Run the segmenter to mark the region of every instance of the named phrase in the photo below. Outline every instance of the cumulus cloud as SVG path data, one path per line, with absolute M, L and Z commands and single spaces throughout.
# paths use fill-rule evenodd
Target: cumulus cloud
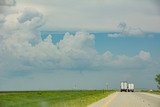
M 41 13 L 37 10 L 33 8 L 25 8 L 18 18 L 17 19 L 20 24 L 25 26 L 29 29 L 35 29 L 41 27 L 43 24 L 44 26 L 45 21 L 43 17 L 43 14 Z
M 146 51 L 141 50 L 138 56 L 140 56 L 138 57 L 144 60 L 148 60 L 152 57 L 151 56 L 149 52 L 144 52 Z
M 160 19 L 159 14 L 160 13 L 158 9 L 159 9 L 158 2 L 153 2 L 156 1 L 160 1 L 158 0 L 141 0 L 140 2 L 136 0 L 130 0 L 126 1 L 122 0 L 119 0 L 115 2 L 114 0 L 91 0 L 93 1 L 87 0 L 81 0 L 77 1 L 73 0 L 68 0 L 64 1 L 60 0 L 54 0 L 53 2 L 38 0 L 28 0 L 30 1 L 22 0 L 17 0 L 17 6 L 22 6 L 27 5 L 41 9 L 43 9 L 44 13 L 47 17 L 47 23 L 44 27 L 45 30 L 60 29 L 66 29 L 64 30 L 70 29 L 74 30 L 81 29 L 79 30 L 101 31 L 117 31 L 117 28 L 115 27 L 117 23 L 123 20 L 131 25 L 134 25 L 139 27 L 145 31 L 150 32 L 159 32 L 160 24 L 158 24 Z M 54 19 L 53 21 L 53 17 L 54 15 Z
M 117 38 L 117 37 L 121 37 L 124 36 L 118 33 L 111 33 L 113 34 L 108 34 L 108 37 L 112 37 Z
M 118 26 L 119 30 L 120 28 L 120 33 L 114 33 L 108 34 L 108 37 L 115 37 L 113 38 L 122 37 L 140 37 L 144 36 L 144 33 L 142 29 L 140 28 L 138 28 L 127 26 L 127 24 L 123 22 L 121 22 Z
M 110 51 L 106 51 L 103 55 L 105 61 L 108 62 L 106 61 L 111 61 L 113 56 L 113 55 Z
M 0 30 L 1 34 L 1 38 L 9 39 L 9 37 L 13 37 L 13 40 L 16 40 L 16 36 L 19 40 L 20 38 L 22 39 L 26 39 L 31 40 L 29 41 L 33 43 L 33 38 L 35 38 L 39 37 L 39 38 L 41 37 L 37 35 L 37 31 L 36 30 L 41 27 L 41 26 L 45 24 L 45 20 L 43 16 L 38 10 L 34 8 L 28 8 L 30 7 L 26 8 L 25 8 L 21 10 L 20 11 L 15 13 L 11 13 L 7 15 L 3 15 L 3 13 L 0 17 L 0 25 L 1 29 Z M 35 41 L 37 40 L 36 38 Z M 1 40 L 2 42 L 2 39 Z
M 0 23 L 4 23 L 5 22 L 5 18 L 4 20 L 5 16 L 2 14 L 0 14 Z
M 14 0 L 0 0 L 0 6 L 12 6 L 16 5 L 16 1 Z
M 55 71 L 60 70 L 76 70 L 74 71 L 85 70 L 89 71 L 96 70 L 102 70 L 110 68 L 111 69 L 140 68 L 144 66 L 144 64 L 148 64 L 151 62 L 147 59 L 151 58 L 150 53 L 148 52 L 142 51 L 137 55 L 131 57 L 124 55 L 114 55 L 110 52 L 108 51 L 103 54 L 98 53 L 95 48 L 94 46 L 95 38 L 94 40 L 94 35 L 89 34 L 89 33 L 78 32 L 74 35 L 72 35 L 68 33 L 65 34 L 63 39 L 59 42 L 57 44 L 53 44 L 52 41 L 52 36 L 50 35 L 45 39 L 34 46 L 31 45 L 27 39 L 23 41 L 19 42 L 19 41 L 12 38 L 8 39 L 4 41 L 2 47 L 1 45 L 1 49 L 4 49 L 2 54 L 1 52 L 1 56 L 6 56 L 3 63 L 7 63 L 7 64 L 11 65 L 13 71 L 23 69 L 36 72 L 43 72 L 47 70 Z M 2 68 L 8 70 L 8 67 L 3 66 Z M 12 63 L 15 62 L 17 63 Z
M 98 52 L 95 48 L 95 36 L 86 32 L 78 32 L 74 35 L 67 32 L 64 36 L 62 40 L 55 44 L 51 41 L 55 38 L 49 35 L 46 39 L 42 40 L 40 35 L 38 35 L 37 29 L 42 26 L 45 22 L 43 14 L 36 9 L 32 8 L 24 8 L 18 12 L 0 16 L 0 22 L 1 26 L 0 33 L 1 31 L 0 37 L 1 35 L 0 44 L 0 72 L 11 72 L 22 71 L 38 72 L 64 70 L 85 70 L 90 71 L 94 70 L 115 69 L 135 68 L 136 67 L 138 68 L 150 63 L 148 59 L 152 58 L 149 52 L 141 51 L 137 55 L 130 57 L 126 55 L 115 55 L 109 51 L 102 54 Z M 135 34 L 130 31 L 125 23 L 122 23 L 118 26 L 126 33 Z M 10 67 L 7 66 L 10 65 Z
M 2 14 L 0 14 L 0 29 L 1 27 L 5 21 L 5 16 Z
M 141 85 L 139 81 L 141 80 L 141 75 L 153 75 L 159 68 L 159 58 L 158 61 L 153 61 L 152 56 L 150 52 L 145 50 L 139 50 L 136 55 L 130 56 L 123 54 L 116 55 L 107 49 L 105 53 L 100 53 L 96 50 L 95 45 L 95 35 L 85 32 L 76 32 L 74 35 L 67 32 L 64 34 L 63 39 L 56 43 L 53 43 L 54 35 L 48 35 L 43 41 L 38 31 L 39 28 L 45 24 L 45 20 L 44 16 L 36 7 L 35 3 L 40 2 L 47 3 L 47 10 L 52 10 L 52 12 L 45 11 L 47 12 L 44 14 L 49 14 L 47 20 L 48 24 L 46 26 L 50 24 L 53 29 L 53 25 L 60 27 L 70 28 L 70 26 L 76 28 L 83 28 L 85 25 L 87 28 L 102 29 L 106 30 L 106 26 L 103 20 L 110 19 L 102 15 L 107 15 L 113 13 L 113 11 L 107 11 L 112 13 L 105 13 L 101 10 L 110 10 L 103 8 L 109 6 L 97 0 L 95 0 L 92 2 L 84 0 L 80 1 L 76 1 L 74 7 L 65 4 L 73 3 L 73 0 L 70 2 L 54 1 L 54 7 L 51 3 L 51 9 L 49 6 L 48 2 L 37 0 L 31 1 L 27 1 L 27 4 L 31 2 L 30 7 L 25 7 L 24 4 L 18 8 L 18 6 L 14 8 L 15 2 L 4 4 L 8 0 L 1 0 L 0 3 L 4 3 L 0 7 L 0 75 L 0 89 L 8 89 L 12 90 L 14 89 L 18 90 L 20 89 L 24 90 L 39 89 L 53 89 L 54 86 L 56 90 L 60 88 L 62 89 L 66 88 L 71 89 L 70 87 L 74 86 L 76 82 L 81 84 L 81 87 L 93 88 L 97 87 L 97 84 L 105 84 L 106 80 L 110 79 L 110 83 L 114 84 L 116 88 L 121 80 L 126 76 L 133 78 L 128 78 L 135 80 L 135 76 L 137 83 Z M 137 28 L 130 27 L 125 23 L 120 23 L 118 27 L 121 31 L 120 33 L 111 34 L 110 37 L 118 37 L 131 36 L 141 35 L 141 29 Z M 84 8 L 77 8 L 76 4 L 83 3 Z M 154 85 L 150 81 L 153 77 L 150 77 L 149 82 L 145 80 L 144 83 Z M 107 21 L 111 24 L 106 23 L 109 27 L 114 25 L 111 21 Z M 105 7 L 97 8 L 97 2 Z M 77 71 L 90 71 L 83 74 Z M 101 16 L 102 19 L 100 23 L 97 17 Z M 115 16 L 121 16 L 117 14 L 117 10 L 113 10 L 116 12 Z M 85 21 L 80 17 L 85 16 L 87 17 L 84 17 Z M 91 10 L 95 10 L 95 13 L 89 11 Z M 132 77 L 131 74 L 138 74 Z M 66 15 L 69 11 L 71 15 Z M 19 0 L 19 2 L 24 2 L 26 1 Z M 84 4 L 90 4 L 89 7 Z M 89 19 L 94 18 L 94 21 Z M 115 4 L 108 1 L 108 3 Z M 153 72 L 147 72 L 147 70 L 151 71 Z M 126 8 L 121 10 L 127 10 Z M 91 72 L 93 71 L 99 71 L 97 72 Z M 131 73 L 134 72 L 139 72 L 137 73 Z M 122 16 L 126 17 L 124 14 Z M 119 77 L 113 79 L 114 77 Z M 125 3 L 119 2 L 123 4 Z M 142 6 L 140 3 L 140 7 Z M 118 10 L 120 10 L 118 6 Z M 125 13 L 124 11 L 121 13 Z M 75 20 L 71 20 L 74 18 Z M 135 22 L 131 20 L 131 22 Z M 75 72 L 68 72 L 73 71 Z
M 37 11 L 33 8 L 25 8 L 21 14 L 17 19 L 18 19 L 19 23 L 26 23 L 24 22 L 35 20 L 33 19 L 38 17 L 40 20 L 41 18 L 42 20 L 43 16 L 40 12 Z

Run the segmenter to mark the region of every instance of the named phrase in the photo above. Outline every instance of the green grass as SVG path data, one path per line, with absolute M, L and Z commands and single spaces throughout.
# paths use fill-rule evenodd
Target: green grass
M 160 91 L 148 91 L 148 93 L 160 95 Z
M 0 107 L 85 107 L 90 104 L 103 98 L 114 92 L 115 91 L 97 90 L 77 90 L 75 91 L 71 90 L 68 90 L 64 91 L 40 91 L 22 92 L 0 92 Z
M 147 92 L 148 93 L 160 95 L 160 90 L 155 90 L 151 91 L 147 90 L 143 90 L 142 92 Z

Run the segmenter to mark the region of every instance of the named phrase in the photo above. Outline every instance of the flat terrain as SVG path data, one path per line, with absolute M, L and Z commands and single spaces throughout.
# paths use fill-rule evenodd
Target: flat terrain
M 143 91 L 148 93 L 160 95 L 160 91 Z
M 105 97 L 114 92 L 115 91 L 97 90 L 79 90 L 73 91 L 75 90 L 71 90 L 69 91 L 40 91 L 22 92 L 0 92 L 0 107 L 85 107 L 90 104 L 99 100 Z
M 117 92 L 113 94 L 106 98 L 101 100 L 96 103 L 94 103 L 88 107 L 160 107 L 160 96 L 158 95 L 145 93 L 137 92 L 131 93 L 133 92 Z

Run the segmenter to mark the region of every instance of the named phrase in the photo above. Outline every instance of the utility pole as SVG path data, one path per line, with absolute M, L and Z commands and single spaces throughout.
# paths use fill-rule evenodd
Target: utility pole
M 76 90 L 77 89 L 77 85 L 75 83 L 74 90 Z
M 106 88 L 108 91 L 108 83 L 106 83 Z

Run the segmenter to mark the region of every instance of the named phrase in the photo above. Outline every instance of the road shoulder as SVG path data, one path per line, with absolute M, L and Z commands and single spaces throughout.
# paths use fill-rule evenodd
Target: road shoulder
M 142 92 L 144 93 L 140 93 L 142 94 L 150 96 L 155 97 L 160 99 L 160 95 L 148 93 Z
M 118 92 L 116 92 L 102 99 L 97 102 L 95 102 L 88 106 L 89 107 L 106 107 L 118 94 Z

